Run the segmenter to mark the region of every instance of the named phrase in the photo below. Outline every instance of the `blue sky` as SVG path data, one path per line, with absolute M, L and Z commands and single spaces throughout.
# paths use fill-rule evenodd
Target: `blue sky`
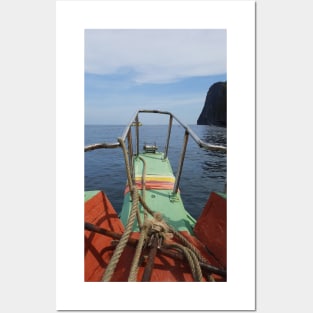
M 203 107 L 207 91 L 214 82 L 226 80 L 226 30 L 85 30 L 85 124 L 126 124 L 138 109 L 157 109 L 170 111 L 187 124 L 196 124 L 197 119 Z M 147 120 L 147 122 L 159 124 L 168 121 L 161 118 L 154 121 Z

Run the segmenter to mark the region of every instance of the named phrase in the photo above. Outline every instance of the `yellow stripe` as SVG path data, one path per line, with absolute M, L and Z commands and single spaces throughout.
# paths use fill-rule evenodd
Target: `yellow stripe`
M 152 181 L 169 182 L 175 182 L 175 177 L 167 176 L 146 176 L 145 179 L 145 181 Z M 142 179 L 142 177 L 140 176 L 136 176 L 135 179 L 137 181 L 141 181 Z

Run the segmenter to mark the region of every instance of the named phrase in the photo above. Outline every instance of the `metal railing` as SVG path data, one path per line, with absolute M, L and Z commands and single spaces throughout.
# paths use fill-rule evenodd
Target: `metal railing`
M 207 150 L 218 151 L 222 151 L 226 152 L 227 148 L 223 146 L 215 145 L 205 142 L 198 137 L 193 131 L 190 127 L 183 123 L 175 116 L 171 113 L 166 111 L 152 110 L 145 110 L 141 109 L 143 110 L 138 110 L 125 128 L 121 136 L 121 140 L 126 143 L 127 139 L 128 149 L 128 155 L 129 163 L 131 166 L 132 178 L 133 176 L 133 157 L 139 156 L 139 114 L 142 113 L 163 114 L 169 116 L 168 130 L 164 152 L 164 158 L 167 159 L 173 120 L 183 127 L 185 131 L 182 149 L 181 151 L 178 168 L 176 176 L 175 183 L 173 190 L 173 194 L 176 194 L 178 190 L 185 156 L 187 146 L 188 142 L 189 136 L 197 143 L 200 148 Z M 94 150 L 99 149 L 109 149 L 121 147 L 121 143 L 117 141 L 112 143 L 99 143 L 86 146 L 84 150 L 85 152 Z M 133 155 L 132 132 L 132 127 L 136 127 L 136 153 Z

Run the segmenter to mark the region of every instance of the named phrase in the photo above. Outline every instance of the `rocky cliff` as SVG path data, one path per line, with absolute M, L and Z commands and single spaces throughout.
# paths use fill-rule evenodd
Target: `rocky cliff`
M 227 82 L 217 82 L 212 85 L 208 90 L 204 106 L 200 115 L 197 121 L 197 125 L 213 125 L 225 127 L 227 126 Z

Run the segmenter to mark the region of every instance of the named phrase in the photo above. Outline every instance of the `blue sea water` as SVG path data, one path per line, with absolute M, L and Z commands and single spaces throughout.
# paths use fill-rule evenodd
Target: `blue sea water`
M 183 169 L 179 187 L 185 207 L 194 218 L 198 218 L 209 196 L 212 191 L 223 192 L 225 187 L 227 171 L 227 154 L 223 152 L 211 151 L 207 151 L 202 149 L 189 137 Z M 85 190 L 103 190 L 107 195 L 116 211 L 119 213 L 122 207 L 123 199 L 123 194 L 126 182 L 126 174 L 124 160 L 121 148 L 104 149 L 85 152 Z M 125 126 L 109 125 L 85 125 L 85 145 L 106 142 L 116 142 L 118 137 L 122 135 Z M 142 148 L 144 143 L 157 145 L 160 152 L 164 150 L 167 132 L 167 125 L 144 125 L 140 129 L 140 143 L 139 147 Z M 195 125 L 189 125 L 192 130 L 198 135 L 200 139 L 213 144 L 226 145 L 227 141 L 227 129 L 222 127 Z M 184 133 L 184 129 L 178 124 L 172 127 L 171 137 L 168 155 L 175 175 L 178 168 L 180 153 L 182 149 Z

